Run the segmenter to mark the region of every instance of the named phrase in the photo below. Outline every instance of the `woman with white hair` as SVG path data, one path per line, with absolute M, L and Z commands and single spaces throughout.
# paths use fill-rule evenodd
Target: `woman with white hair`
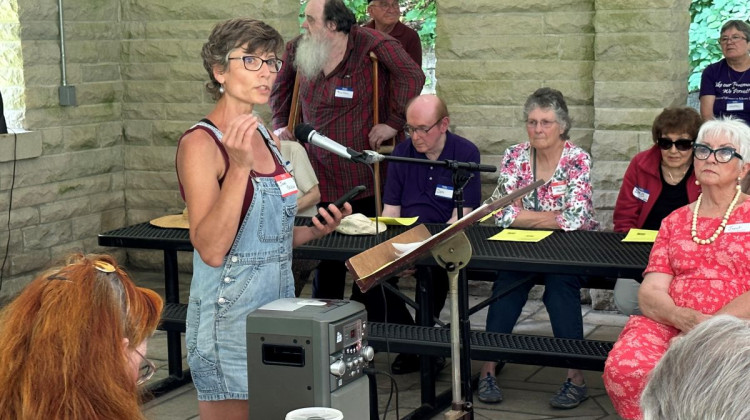
M 727 315 L 719 315 L 701 323 L 683 338 L 677 339 L 672 345 L 651 373 L 650 378 L 641 398 L 641 406 L 645 420 L 730 420 L 750 418 L 750 389 L 747 385 L 747 378 L 750 373 L 750 322 Z
M 639 302 L 643 316 L 631 316 L 609 355 L 603 376 L 606 389 L 619 415 L 626 419 L 641 419 L 640 398 L 650 372 L 668 349 L 673 338 L 690 331 L 702 322 L 717 314 L 726 314 L 750 320 L 750 265 L 747 260 L 750 250 L 750 202 L 740 189 L 739 182 L 750 170 L 750 165 L 743 158 L 750 155 L 750 127 L 732 117 L 707 122 L 700 128 L 694 149 L 694 165 L 696 177 L 703 190 L 696 202 L 676 210 L 664 219 L 653 247 L 639 293 Z

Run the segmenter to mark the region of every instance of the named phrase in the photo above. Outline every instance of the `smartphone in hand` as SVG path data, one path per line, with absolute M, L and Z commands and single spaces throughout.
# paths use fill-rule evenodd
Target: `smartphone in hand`
M 360 185 L 353 188 L 332 203 L 335 206 L 340 209 L 347 202 L 351 200 L 362 192 L 366 190 L 366 188 L 364 185 Z M 327 223 L 325 219 L 320 216 L 320 214 L 316 214 L 314 217 L 322 224 L 324 225 Z M 308 223 L 307 226 L 313 226 L 312 218 Z

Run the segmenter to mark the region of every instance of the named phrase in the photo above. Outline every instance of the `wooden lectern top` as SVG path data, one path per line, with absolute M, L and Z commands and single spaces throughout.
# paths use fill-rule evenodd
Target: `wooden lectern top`
M 515 200 L 527 194 L 544 183 L 544 180 L 538 180 L 532 184 L 496 200 L 482 205 L 436 234 L 431 236 L 427 228 L 421 224 L 407 231 L 373 247 L 347 260 L 346 265 L 358 286 L 363 293 L 367 291 L 384 280 L 403 270 L 425 256 L 435 246 L 443 242 L 494 211 L 510 204 Z M 412 244 L 419 243 L 414 248 L 401 254 L 396 251 L 394 244 Z

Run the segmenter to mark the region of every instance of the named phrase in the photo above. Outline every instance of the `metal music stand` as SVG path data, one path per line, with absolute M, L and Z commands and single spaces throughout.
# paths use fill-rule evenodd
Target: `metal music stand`
M 432 236 L 424 225 L 419 225 L 393 238 L 363 252 L 347 260 L 346 265 L 361 291 L 366 292 L 386 279 L 412 265 L 417 261 L 425 257 L 429 251 L 436 261 L 448 271 L 450 280 L 451 312 L 451 357 L 453 361 L 452 378 L 453 401 L 451 410 L 446 415 L 446 419 L 472 419 L 471 404 L 466 404 L 461 396 L 462 359 L 461 348 L 463 347 L 464 357 L 470 357 L 469 340 L 460 340 L 460 333 L 458 294 L 458 278 L 459 270 L 467 265 L 472 255 L 471 246 L 463 230 L 496 210 L 506 206 L 543 184 L 545 180 L 538 180 L 530 185 L 489 203 L 484 204 Z M 411 250 L 398 256 L 392 243 L 420 243 Z M 470 372 L 464 372 L 463 375 L 470 376 Z

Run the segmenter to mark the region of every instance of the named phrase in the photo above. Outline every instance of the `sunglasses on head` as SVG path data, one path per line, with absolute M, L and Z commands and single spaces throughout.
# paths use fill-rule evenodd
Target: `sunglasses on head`
M 671 139 L 662 137 L 657 140 L 658 146 L 663 150 L 670 150 L 674 144 L 674 147 L 679 151 L 687 151 L 691 149 L 693 145 L 694 141 L 689 139 L 679 139 L 673 142 Z

